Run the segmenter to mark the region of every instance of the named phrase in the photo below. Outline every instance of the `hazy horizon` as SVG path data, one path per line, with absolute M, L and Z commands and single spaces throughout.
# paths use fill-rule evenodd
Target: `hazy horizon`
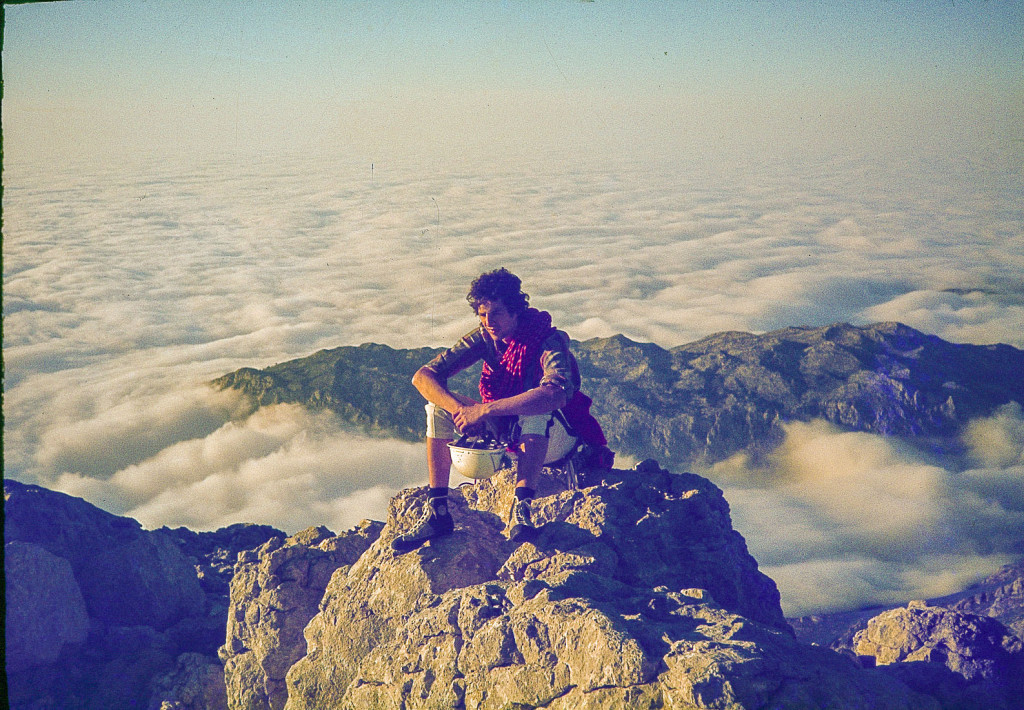
M 185 525 L 203 531 L 236 522 L 270 523 L 291 532 L 319 523 L 340 531 L 367 517 L 382 519 L 393 492 L 425 481 L 423 445 L 362 438 L 326 415 L 281 406 L 253 412 L 233 394 L 211 392 L 203 383 L 241 366 L 263 367 L 330 347 L 378 342 L 397 347 L 446 346 L 474 324 L 463 295 L 473 276 L 502 265 L 520 274 L 531 299 L 577 340 L 617 334 L 670 347 L 726 330 L 764 332 L 788 326 L 898 321 L 957 343 L 1024 345 L 1024 13 L 1019 2 L 859 3 L 419 3 L 70 2 L 4 6 L 3 199 L 4 476 L 64 491 L 151 527 Z M 1024 417 L 1011 407 L 968 427 L 962 460 L 929 461 L 887 439 L 832 430 L 820 421 L 791 427 L 768 472 L 737 458 L 705 472 L 726 490 L 736 524 L 765 571 L 779 582 L 787 614 L 950 592 L 1020 554 L 1024 533 Z

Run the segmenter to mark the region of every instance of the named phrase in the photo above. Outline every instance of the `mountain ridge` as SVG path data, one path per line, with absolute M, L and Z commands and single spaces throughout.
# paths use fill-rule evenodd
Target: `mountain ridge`
M 586 392 L 594 401 L 593 409 L 613 448 L 638 460 L 653 458 L 678 468 L 714 463 L 743 450 L 756 458 L 770 451 L 782 440 L 786 422 L 824 419 L 845 430 L 897 436 L 941 453 L 962 454 L 958 434 L 971 418 L 989 415 L 998 407 L 1012 401 L 1024 404 L 1024 352 L 1006 344 L 981 345 L 955 344 L 895 322 L 860 326 L 841 323 L 818 327 L 791 327 L 760 334 L 725 331 L 668 350 L 653 343 L 637 343 L 622 335 L 572 342 Z M 414 372 L 442 348 L 395 349 L 378 343 L 330 349 L 263 369 L 244 368 L 212 380 L 215 388 L 240 390 L 262 405 L 287 402 L 335 411 L 343 420 L 368 434 L 417 441 L 422 438 L 422 399 L 409 382 Z M 451 381 L 454 390 L 473 395 L 479 367 L 461 373 Z

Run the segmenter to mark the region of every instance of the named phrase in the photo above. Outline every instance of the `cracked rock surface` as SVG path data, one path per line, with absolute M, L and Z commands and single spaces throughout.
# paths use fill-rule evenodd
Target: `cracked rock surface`
M 305 629 L 307 654 L 287 671 L 287 710 L 334 708 L 760 708 L 764 707 L 927 708 L 940 706 L 895 680 L 860 667 L 835 652 L 798 643 L 783 617 L 775 584 L 759 571 L 741 536 L 732 529 L 727 505 L 719 489 L 700 476 L 672 474 L 647 465 L 642 471 L 609 471 L 600 485 L 566 491 L 554 477 L 544 476 L 533 515 L 542 528 L 536 541 L 513 546 L 502 535 L 504 520 L 493 511 L 506 511 L 514 483 L 509 473 L 451 492 L 456 533 L 405 555 L 394 556 L 389 542 L 416 518 L 425 500 L 425 488 L 405 491 L 394 498 L 382 534 L 353 565 L 337 569 L 327 586 L 319 610 Z

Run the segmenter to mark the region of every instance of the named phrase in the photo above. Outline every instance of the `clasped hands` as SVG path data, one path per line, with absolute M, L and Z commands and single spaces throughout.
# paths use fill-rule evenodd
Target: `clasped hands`
M 486 405 L 475 401 L 467 397 L 459 396 L 460 406 L 456 411 L 452 412 L 453 420 L 458 429 L 464 433 L 469 434 L 477 434 L 485 427 L 485 421 L 488 416 Z

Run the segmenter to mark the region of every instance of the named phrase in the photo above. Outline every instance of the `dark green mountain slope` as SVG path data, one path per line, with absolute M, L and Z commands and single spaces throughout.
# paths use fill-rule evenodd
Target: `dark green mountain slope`
M 715 462 L 745 448 L 755 454 L 767 452 L 782 439 L 782 423 L 823 418 L 845 429 L 905 437 L 939 451 L 956 452 L 956 435 L 970 418 L 988 414 L 1009 401 L 1024 403 L 1024 352 L 1007 345 L 982 346 L 953 344 L 894 322 L 861 327 L 842 324 L 812 328 L 788 328 L 760 335 L 727 331 L 671 350 L 617 336 L 574 344 L 585 386 L 614 449 L 639 458 L 653 457 L 676 466 L 702 460 Z M 215 380 L 215 387 L 241 389 L 262 404 L 289 402 L 334 410 L 347 421 L 370 434 L 419 440 L 423 430 L 423 401 L 409 382 L 414 372 L 440 349 L 397 350 L 383 345 L 370 344 L 329 350 L 262 370 L 246 368 Z M 470 394 L 474 391 L 478 370 L 461 374 L 456 388 Z
M 212 384 L 220 389 L 234 388 L 242 390 L 262 405 L 281 403 L 297 403 L 316 409 L 328 408 L 339 414 L 344 420 L 371 435 L 391 436 L 408 440 L 422 439 L 425 417 L 423 399 L 411 384 L 413 373 L 442 350 L 426 348 L 400 350 L 376 343 L 320 351 L 308 357 L 278 364 L 263 370 L 244 368 L 216 379 Z M 461 374 L 453 385 L 471 395 L 480 372 L 478 368 Z

